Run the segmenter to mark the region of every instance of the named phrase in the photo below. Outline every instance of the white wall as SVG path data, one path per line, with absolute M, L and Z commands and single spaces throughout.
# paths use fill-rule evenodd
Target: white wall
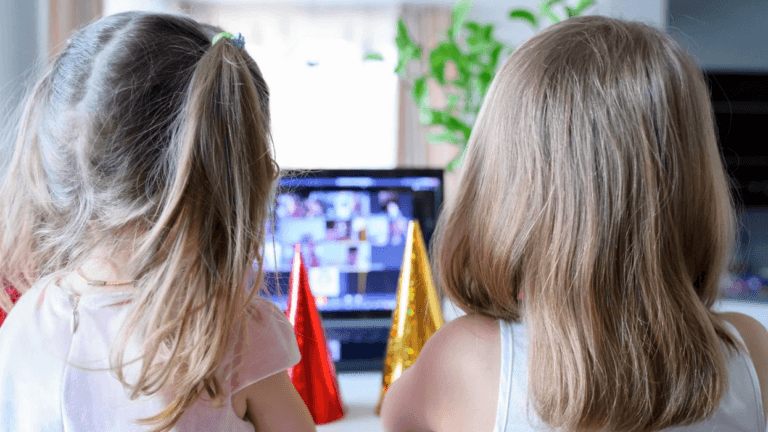
M 9 148 L 6 143 L 10 136 L 11 129 L 9 123 L 13 122 L 15 118 L 13 114 L 17 113 L 24 91 L 30 84 L 30 78 L 34 78 L 37 74 L 40 63 L 44 60 L 47 43 L 47 36 L 46 27 L 38 24 L 46 17 L 42 14 L 47 10 L 39 6 L 47 4 L 45 0 L 0 0 L 0 60 L 0 172 L 4 171 L 6 163 L 9 157 Z
M 506 15 L 510 10 L 521 7 L 537 11 L 541 0 L 514 0 L 501 2 L 497 0 L 474 0 L 473 7 L 468 19 L 486 23 L 492 23 L 496 25 L 496 35 L 503 41 L 513 46 L 518 45 L 534 34 L 533 28 L 523 22 L 511 24 Z M 663 28 L 666 17 L 667 0 L 596 0 L 589 13 L 645 22 Z M 250 4 L 277 5 L 294 4 L 320 8 L 331 6 L 335 7 L 347 5 L 357 7 L 366 7 L 395 8 L 404 3 L 413 4 L 422 4 L 443 5 L 449 8 L 454 4 L 456 0 L 295 0 L 229 0 L 220 2 L 227 4 Z M 187 0 L 191 3 L 197 2 L 205 3 L 211 0 Z M 149 0 L 129 0 L 138 4 Z M 120 0 L 107 0 L 107 2 L 126 3 Z M 565 16 L 561 7 L 555 11 L 561 12 L 561 16 Z M 568 4 L 575 4 L 575 0 L 569 0 Z
M 513 46 L 518 46 L 535 33 L 532 27 L 523 21 L 510 21 L 507 16 L 510 10 L 521 7 L 537 12 L 540 2 L 539 0 L 518 0 L 503 2 L 499 2 L 491 0 L 475 0 L 468 19 L 495 24 L 495 33 L 499 39 Z M 657 27 L 664 28 L 666 13 L 666 0 L 596 0 L 595 4 L 587 10 L 587 14 L 600 15 L 644 22 Z M 557 7 L 553 9 L 560 17 L 565 17 L 564 9 Z M 440 0 L 441 4 L 452 5 L 454 1 Z M 552 24 L 547 20 L 541 28 Z M 575 0 L 568 3 L 575 4 Z
M 668 21 L 670 33 L 699 60 L 699 64 L 706 69 L 747 70 L 755 70 L 764 71 L 768 70 L 768 49 L 765 44 L 768 37 L 768 26 L 765 21 L 768 16 L 768 0 L 743 0 L 736 2 L 730 2 L 719 0 L 698 0 L 694 2 L 686 0 L 669 0 Z
M 160 12 L 168 12 L 173 10 L 173 2 L 170 0 L 103 0 L 103 14 L 106 16 L 121 12 L 127 11 L 138 10 Z
M 40 44 L 37 32 L 38 9 L 36 1 L 12 0 L 1 0 L 0 5 L 0 50 L 0 114 L 2 119 L 11 105 L 18 104 L 21 90 L 21 85 L 39 60 Z
M 636 21 L 640 21 L 661 28 L 666 28 L 666 18 L 667 0 L 597 0 L 596 9 L 597 13 L 602 15 Z

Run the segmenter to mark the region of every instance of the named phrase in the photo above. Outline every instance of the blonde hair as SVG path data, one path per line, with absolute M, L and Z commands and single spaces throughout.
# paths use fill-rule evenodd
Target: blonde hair
M 538 415 L 551 427 L 566 430 L 656 431 L 675 425 L 691 424 L 713 414 L 727 389 L 726 355 L 721 344 L 734 349 L 736 343 L 712 308 L 733 247 L 736 225 L 732 200 L 715 137 L 712 109 L 702 71 L 666 33 L 643 24 L 596 16 L 569 19 L 540 32 L 515 50 L 496 75 L 475 125 L 461 174 L 460 190 L 437 225 L 433 259 L 439 285 L 463 310 L 509 321 L 525 321 L 530 339 L 529 396 Z
M 155 394 L 161 387 L 172 384 L 176 398 L 165 411 L 139 423 L 154 424 L 157 430 L 169 430 L 192 404 L 205 395 L 219 405 L 229 394 L 215 374 L 225 357 L 233 329 L 241 328 L 252 295 L 244 285 L 246 270 L 257 261 L 256 287 L 261 287 L 262 247 L 268 210 L 279 170 L 274 160 L 269 129 L 268 89 L 256 64 L 248 54 L 224 38 L 212 47 L 211 38 L 222 30 L 178 16 L 132 12 L 105 17 L 77 32 L 29 96 L 16 140 L 14 154 L 0 190 L 0 274 L 23 293 L 39 278 L 76 268 L 95 248 L 107 244 L 116 251 L 132 250 L 126 273 L 135 275 L 134 307 L 112 348 L 110 364 L 132 398 Z M 138 336 L 141 343 L 141 370 L 135 383 L 128 383 L 124 374 L 128 341 Z M 0 293 L 6 309 L 9 303 L 4 291 Z

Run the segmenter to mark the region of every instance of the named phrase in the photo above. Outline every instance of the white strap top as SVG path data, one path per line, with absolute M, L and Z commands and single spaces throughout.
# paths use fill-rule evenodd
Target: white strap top
M 511 323 L 499 320 L 501 339 L 501 369 L 497 410 L 494 432 L 525 432 L 550 430 L 528 403 L 527 394 L 527 375 L 528 345 L 525 326 L 519 323 Z M 732 357 L 728 366 L 729 392 L 723 399 L 720 406 L 714 415 L 699 423 L 687 426 L 665 429 L 669 432 L 759 432 L 766 431 L 760 387 L 752 360 L 748 356 L 737 354 Z M 731 324 L 726 323 L 733 335 L 741 341 L 738 331 Z

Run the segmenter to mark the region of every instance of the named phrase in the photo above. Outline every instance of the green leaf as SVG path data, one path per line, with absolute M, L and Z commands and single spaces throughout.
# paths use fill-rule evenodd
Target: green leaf
M 463 139 L 467 139 L 471 132 L 471 126 L 470 126 L 458 119 L 449 112 L 445 110 L 437 110 L 422 106 L 419 111 L 420 124 L 427 126 L 440 125 L 445 126 L 447 130 L 452 130 L 463 135 Z
M 431 133 L 427 134 L 426 138 L 429 143 L 433 144 L 448 143 L 457 144 L 462 143 L 462 140 L 457 137 L 455 131 L 449 130 L 447 129 L 443 131 L 438 133 Z
M 442 124 L 440 112 L 427 107 L 422 106 L 419 110 L 419 121 L 421 125 L 427 126 L 438 125 Z
M 471 73 L 467 72 L 460 72 L 457 78 L 451 82 L 452 85 L 459 88 L 463 90 L 465 90 L 468 83 L 471 77 Z
M 404 21 L 401 17 L 398 21 L 398 29 L 396 38 L 395 42 L 398 50 L 410 50 L 415 47 L 418 48 L 413 41 L 409 34 L 406 26 Z
M 527 9 L 519 8 L 520 9 L 515 9 L 509 12 L 509 19 L 521 19 L 527 21 L 532 25 L 534 29 L 538 30 L 539 24 L 536 16 L 532 12 Z
M 557 4 L 562 4 L 568 15 L 568 18 L 578 16 L 580 16 L 584 11 L 586 9 L 594 4 L 596 0 L 580 0 L 575 7 L 569 7 L 564 0 L 546 0 L 541 3 L 540 10 L 540 14 L 547 17 L 551 21 L 554 23 L 560 22 L 562 18 L 558 17 L 553 11 L 551 7 Z
M 465 28 L 469 31 L 473 33 L 479 31 L 480 27 L 480 24 L 474 21 L 467 21 L 465 25 Z
M 577 5 L 573 8 L 571 9 L 573 14 L 572 16 L 580 16 L 584 10 L 592 6 L 595 2 L 595 0 L 580 0 Z
M 483 32 L 482 33 L 485 41 L 491 41 L 492 39 L 492 34 L 495 27 L 495 25 L 491 24 L 489 24 L 483 28 Z
M 552 6 L 558 3 L 562 3 L 563 0 L 546 0 L 541 3 L 540 8 L 540 14 L 548 18 L 553 23 L 557 23 L 561 21 L 560 17 L 557 16 L 552 10 Z
M 447 115 L 443 122 L 443 123 L 447 128 L 455 130 L 461 132 L 464 136 L 464 140 L 468 139 L 471 133 L 471 126 L 470 126 L 453 116 Z
M 501 52 L 505 45 L 498 43 L 491 49 L 489 54 L 490 60 L 488 64 L 490 71 L 494 72 L 498 64 L 498 62 Z
M 468 59 L 473 59 L 480 56 L 488 50 L 490 45 L 496 42 L 485 37 L 482 31 L 479 27 L 477 30 L 472 30 L 466 39 L 466 43 L 470 54 L 469 53 Z
M 450 41 L 456 41 L 459 37 L 461 29 L 472 7 L 472 0 L 458 0 L 452 8 L 451 20 L 452 22 L 451 27 L 448 31 L 448 37 Z
M 429 91 L 426 79 L 426 76 L 422 76 L 415 79 L 412 86 L 412 96 L 416 104 L 420 109 L 423 107 L 429 107 Z
M 466 144 L 462 145 L 459 145 L 460 151 L 458 155 L 454 159 L 450 161 L 446 167 L 447 172 L 453 172 L 457 168 L 458 168 L 463 161 L 466 153 L 466 148 L 467 148 Z
M 462 56 L 457 45 L 452 42 L 446 41 L 437 46 L 430 54 L 429 62 L 430 62 L 432 76 L 441 86 L 445 85 L 444 73 L 446 61 L 452 60 L 458 65 Z
M 369 52 L 364 55 L 363 61 L 364 60 L 365 61 L 369 60 L 374 61 L 382 61 L 384 60 L 383 56 L 379 53 L 373 52 Z
M 460 55 L 459 57 L 452 60 L 456 68 L 457 72 L 457 76 L 451 83 L 459 87 L 463 87 L 463 83 L 467 82 L 473 72 L 472 68 L 475 66 L 476 62 L 471 59 L 468 55 Z
M 484 96 L 488 89 L 493 78 L 493 73 L 486 71 L 478 75 L 478 86 L 480 89 L 482 95 Z
M 408 33 L 404 20 L 401 17 L 398 21 L 398 28 L 395 42 L 398 50 L 398 62 L 395 71 L 399 76 L 404 76 L 406 72 L 406 66 L 409 61 L 414 60 L 421 60 L 421 48 L 416 45 L 411 38 Z
M 454 107 L 458 104 L 459 100 L 459 96 L 454 94 L 449 94 L 447 97 L 447 106 L 446 111 L 451 112 L 453 111 Z

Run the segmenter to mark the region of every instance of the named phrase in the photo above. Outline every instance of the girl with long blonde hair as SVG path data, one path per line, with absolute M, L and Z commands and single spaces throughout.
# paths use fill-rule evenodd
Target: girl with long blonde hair
M 495 77 L 475 125 L 461 173 L 458 195 L 441 214 L 433 245 L 433 261 L 439 287 L 468 314 L 445 325 L 426 344 L 417 361 L 388 388 L 381 411 L 387 431 L 403 430 L 516 432 L 538 430 L 627 432 L 683 431 L 764 432 L 768 401 L 768 333 L 756 320 L 740 314 L 716 314 L 713 307 L 734 246 L 736 223 L 734 208 L 716 139 L 712 108 L 702 71 L 669 35 L 648 25 L 598 16 L 575 17 L 547 28 L 517 48 Z
M 309 412 L 285 372 L 300 359 L 294 331 L 280 310 L 257 294 L 261 281 L 265 225 L 279 170 L 273 158 L 270 134 L 268 88 L 258 67 L 244 49 L 244 39 L 181 16 L 129 12 L 103 18 L 77 32 L 29 95 L 0 188 L 0 277 L 23 294 L 14 306 L 0 289 L 0 306 L 11 312 L 0 330 L 0 431 L 127 431 L 142 430 L 315 431 Z

